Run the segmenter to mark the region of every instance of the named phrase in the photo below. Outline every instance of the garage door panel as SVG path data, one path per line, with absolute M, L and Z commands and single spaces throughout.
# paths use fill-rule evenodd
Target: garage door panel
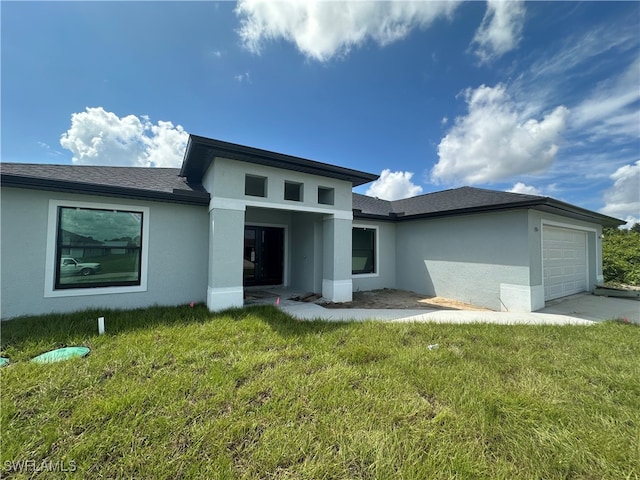
M 563 257 L 563 249 L 553 248 L 548 251 L 547 255 L 547 259 L 551 261 L 556 260 L 561 260 Z
M 545 284 L 545 296 L 551 298 L 557 298 L 563 296 L 563 290 L 562 285 L 554 285 L 546 286 Z
M 545 290 L 545 300 L 548 300 L 581 292 L 587 289 L 587 277 L 586 232 L 557 227 L 545 226 L 543 230 L 543 271 Z
M 549 267 L 545 269 L 545 277 L 552 281 L 557 278 L 561 278 L 564 272 L 563 271 L 562 267 Z

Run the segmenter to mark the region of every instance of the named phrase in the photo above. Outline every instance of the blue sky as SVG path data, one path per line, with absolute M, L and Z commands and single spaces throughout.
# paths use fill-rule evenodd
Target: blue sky
M 4 2 L 0 6 L 2 34 L 2 160 L 16 162 L 153 166 L 180 166 L 187 132 L 380 174 L 382 179 L 356 191 L 391 199 L 466 185 L 549 196 L 632 222 L 640 221 L 640 3 L 636 2 L 336 2 L 68 2 Z

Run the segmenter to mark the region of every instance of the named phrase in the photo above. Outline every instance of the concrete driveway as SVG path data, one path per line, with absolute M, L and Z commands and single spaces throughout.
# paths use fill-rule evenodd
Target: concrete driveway
M 547 302 L 547 306 L 538 313 L 543 313 L 565 315 L 593 321 L 599 321 L 615 319 L 627 319 L 633 323 L 640 324 L 640 301 L 632 299 L 598 296 L 587 293 L 583 293 Z
M 636 300 L 596 296 L 585 293 L 549 302 L 545 308 L 537 312 L 526 313 L 522 312 L 504 312 L 482 311 L 447 310 L 360 309 L 328 309 L 316 304 L 283 300 L 279 307 L 296 318 L 303 320 L 321 319 L 335 321 L 361 321 L 371 319 L 387 321 L 406 322 L 476 323 L 480 322 L 504 324 L 556 324 L 591 325 L 595 322 L 613 319 L 626 319 L 640 325 L 640 303 Z

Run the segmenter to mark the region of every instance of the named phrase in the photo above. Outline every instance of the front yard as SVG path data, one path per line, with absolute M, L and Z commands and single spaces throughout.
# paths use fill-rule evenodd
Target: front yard
M 111 478 L 400 478 L 411 479 L 466 478 L 624 479 L 640 477 L 640 327 L 611 321 L 588 327 L 298 322 L 272 307 L 255 307 L 213 315 L 202 305 L 132 311 L 90 312 L 15 320 L 2 325 L 2 354 L 13 362 L 0 370 L 2 476 L 52 478 L 48 470 L 58 470 L 58 477 Z M 67 345 L 85 345 L 93 349 L 88 357 L 54 364 L 33 364 L 27 360 L 49 349 Z M 96 317 L 105 314 L 107 334 L 97 336 Z

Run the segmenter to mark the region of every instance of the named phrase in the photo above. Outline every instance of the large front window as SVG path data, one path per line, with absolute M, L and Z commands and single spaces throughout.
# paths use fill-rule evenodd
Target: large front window
M 143 219 L 143 211 L 131 211 L 59 206 L 58 210 L 55 264 L 55 289 L 122 286 L 141 286 Z
M 354 227 L 352 231 L 352 274 L 372 274 L 376 273 L 376 228 L 358 228 Z

